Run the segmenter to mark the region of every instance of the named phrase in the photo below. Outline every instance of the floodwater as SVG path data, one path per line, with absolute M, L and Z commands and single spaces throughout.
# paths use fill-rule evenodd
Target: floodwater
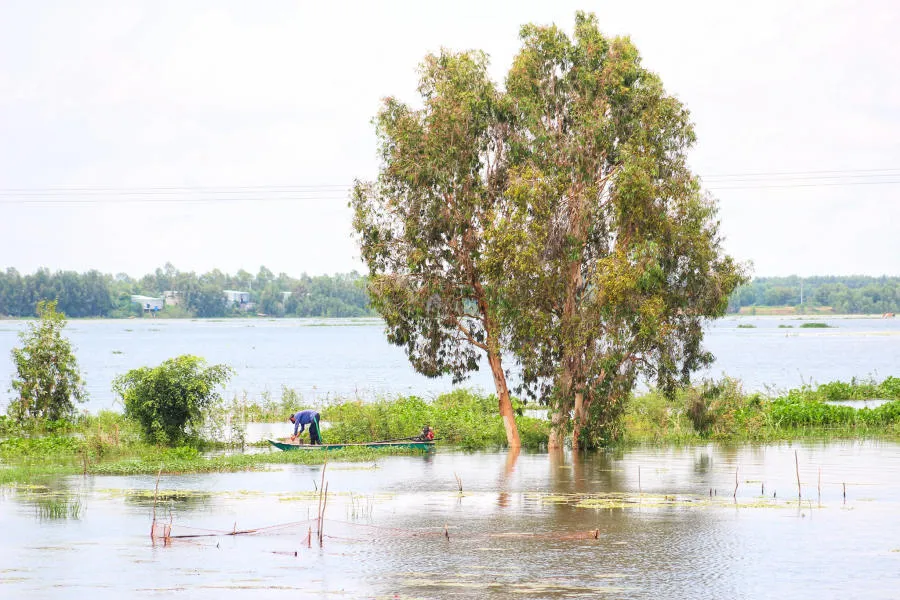
M 155 477 L 67 477 L 46 488 L 6 489 L 0 499 L 0 598 L 71 598 L 174 597 L 197 598 L 678 598 L 897 598 L 900 579 L 900 444 L 879 442 L 831 443 L 653 448 L 582 455 L 435 452 L 427 455 L 387 457 L 370 464 L 329 463 L 323 475 L 328 487 L 321 548 L 315 535 L 322 467 L 278 466 L 264 472 L 162 476 L 158 519 L 172 523 L 171 535 L 206 534 L 210 537 L 174 538 L 168 544 L 150 539 Z M 46 507 L 53 500 L 75 508 L 53 514 Z M 230 536 L 225 533 L 249 529 L 256 533 Z
M 283 385 L 299 391 L 306 402 L 314 404 L 333 397 L 373 398 L 381 395 L 414 394 L 430 397 L 452 389 L 449 378 L 429 379 L 414 372 L 401 349 L 386 343 L 381 322 L 373 319 L 324 319 L 170 320 L 146 318 L 129 320 L 71 320 L 66 332 L 74 344 L 90 397 L 85 407 L 92 411 L 116 406 L 110 383 L 114 377 L 136 367 L 156 365 L 168 358 L 187 353 L 232 366 L 236 372 L 226 391 L 226 397 L 246 392 L 252 400 L 267 392 L 279 399 Z M 768 385 L 780 389 L 855 377 L 884 377 L 895 374 L 900 360 L 900 319 L 848 318 L 727 317 L 707 326 L 706 346 L 718 357 L 709 371 L 697 375 L 719 376 L 724 374 L 741 379 L 748 391 L 763 391 Z M 13 374 L 9 352 L 18 342 L 17 333 L 25 328 L 25 321 L 0 320 L 0 389 L 5 390 Z M 490 391 L 494 389 L 489 371 L 483 369 L 462 385 Z M 831 324 L 829 329 L 803 329 L 798 326 L 811 320 Z

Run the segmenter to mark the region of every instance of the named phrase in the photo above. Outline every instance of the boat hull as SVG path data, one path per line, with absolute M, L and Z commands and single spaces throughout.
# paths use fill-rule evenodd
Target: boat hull
M 394 448 L 408 450 L 417 450 L 428 451 L 434 449 L 434 441 L 409 441 L 387 442 L 356 443 L 338 444 L 328 444 L 314 445 L 287 443 L 269 439 L 268 442 L 274 447 L 284 451 L 292 451 L 299 450 L 303 451 L 328 450 L 335 450 L 345 448 Z

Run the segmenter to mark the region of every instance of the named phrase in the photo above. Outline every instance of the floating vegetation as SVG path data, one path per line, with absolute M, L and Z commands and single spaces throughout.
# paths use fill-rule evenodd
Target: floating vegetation
M 113 349 L 112 354 L 116 355 L 120 355 L 124 354 L 123 351 L 119 350 L 114 350 Z
M 158 492 L 148 489 L 142 490 L 124 490 L 124 495 L 127 501 L 133 502 L 137 504 L 147 504 L 152 505 L 155 498 L 161 502 L 183 502 L 188 503 L 208 500 L 213 496 L 210 492 L 190 490 L 159 490 Z
M 799 326 L 801 328 L 834 328 L 837 326 L 830 325 L 826 323 L 822 322 L 807 322 L 809 323 L 804 323 Z
M 747 499 L 735 498 L 729 495 L 713 496 L 675 494 L 619 493 L 610 492 L 594 494 L 579 493 L 546 495 L 538 494 L 527 494 L 527 496 L 545 504 L 559 504 L 588 509 L 621 509 L 676 508 L 680 509 L 697 508 L 797 508 L 797 500 L 757 497 Z
M 795 326 L 791 325 L 780 324 L 779 326 L 778 324 L 778 328 L 792 328 Z
M 737 328 L 748 329 L 752 328 L 756 328 L 756 325 L 752 324 L 739 324 L 738 323 Z

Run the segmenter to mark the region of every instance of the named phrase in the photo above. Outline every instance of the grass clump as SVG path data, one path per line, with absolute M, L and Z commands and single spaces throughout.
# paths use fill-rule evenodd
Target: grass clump
M 457 390 L 440 396 L 430 402 L 415 396 L 403 397 L 372 402 L 350 401 L 334 404 L 323 409 L 322 418 L 331 425 L 325 432 L 326 442 L 349 443 L 395 439 L 417 436 L 426 424 L 436 429 L 436 436 L 443 442 L 470 449 L 505 446 L 506 434 L 497 409 L 498 403 L 495 395 L 483 395 L 467 390 Z M 546 444 L 549 430 L 546 420 L 521 415 L 516 418 L 523 447 L 536 448 Z
M 681 390 L 672 399 L 653 392 L 631 399 L 625 414 L 626 440 L 633 442 L 697 442 L 709 439 L 728 441 L 759 441 L 817 437 L 895 436 L 900 434 L 900 378 L 889 377 L 881 382 L 856 380 L 831 382 L 814 387 L 806 386 L 791 390 L 774 398 L 743 392 L 738 381 L 728 378 L 717 381 L 709 381 Z M 874 398 L 889 400 L 876 408 L 856 408 L 832 403 L 839 400 L 860 400 Z
M 752 328 L 756 328 L 756 325 L 752 324 L 743 324 L 743 323 L 737 325 L 737 328 L 748 329 Z
M 803 323 L 798 327 L 803 328 L 833 328 L 834 326 L 828 324 L 823 322 L 810 322 L 806 323 Z

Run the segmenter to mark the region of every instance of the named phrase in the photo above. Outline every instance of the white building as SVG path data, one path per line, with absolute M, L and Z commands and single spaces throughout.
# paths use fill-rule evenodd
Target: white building
M 142 308 L 145 312 L 162 310 L 165 303 L 163 298 L 145 296 L 141 295 L 131 295 L 131 302 L 140 304 Z
M 225 300 L 226 304 L 237 304 L 240 308 L 249 309 L 252 305 L 250 298 L 250 292 L 246 292 L 233 290 L 224 290 Z

